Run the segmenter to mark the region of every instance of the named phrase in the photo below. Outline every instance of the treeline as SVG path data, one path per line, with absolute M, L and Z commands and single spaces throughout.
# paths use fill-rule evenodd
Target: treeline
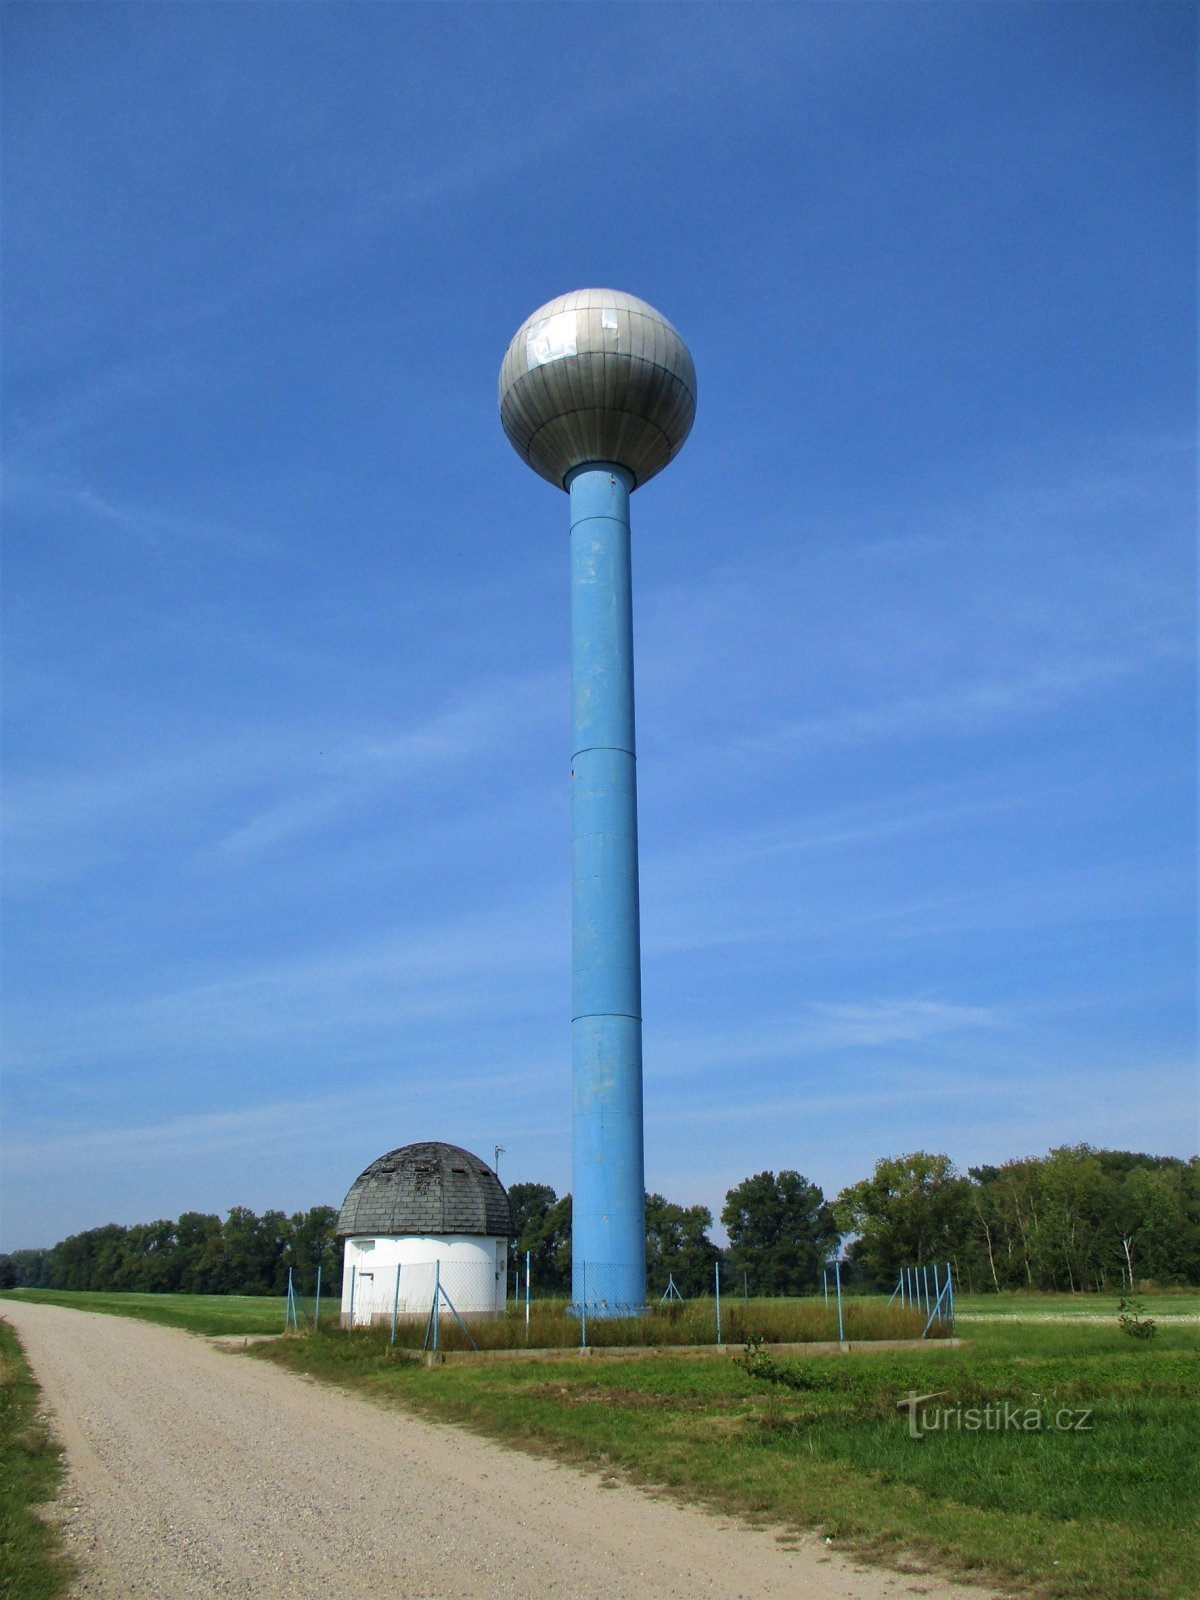
M 671 1278 L 685 1299 L 712 1287 L 714 1264 L 723 1255 L 708 1236 L 713 1217 L 706 1206 L 679 1206 L 654 1193 L 645 1195 L 647 1281 L 650 1294 L 661 1295 Z M 532 1284 L 539 1295 L 557 1296 L 570 1294 L 572 1273 L 572 1199 L 569 1194 L 560 1198 L 548 1184 L 518 1183 L 508 1190 L 515 1231 L 510 1243 L 510 1266 L 522 1276 L 528 1251 Z
M 837 1199 L 841 1226 L 858 1234 L 850 1253 L 877 1281 L 886 1281 L 907 1262 L 946 1258 L 955 1264 L 960 1280 L 974 1291 L 1032 1288 L 1068 1291 L 1113 1289 L 1150 1281 L 1163 1285 L 1200 1284 L 1200 1162 L 1078 1146 L 1054 1149 L 1047 1155 L 957 1172 L 947 1156 L 922 1153 L 880 1161 L 871 1178 L 849 1187 Z
M 946 1154 L 917 1153 L 880 1160 L 871 1175 L 827 1201 L 820 1188 L 794 1171 L 759 1173 L 729 1190 L 720 1216 L 731 1243 L 723 1252 L 711 1242 L 712 1213 L 704 1206 L 680 1207 L 655 1194 L 646 1197 L 648 1283 L 651 1293 L 662 1294 L 671 1278 L 684 1297 L 710 1289 L 716 1259 L 754 1294 L 803 1294 L 819 1289 L 822 1264 L 841 1249 L 845 1274 L 857 1287 L 891 1289 L 904 1266 L 947 1261 L 968 1293 L 1026 1288 L 1097 1291 L 1152 1282 L 1166 1286 L 1200 1283 L 1200 1162 L 1078 1146 L 960 1174 Z M 570 1200 L 542 1184 L 518 1184 L 510 1190 L 518 1233 L 513 1245 L 521 1260 L 528 1249 L 535 1283 L 555 1293 L 569 1290 L 571 1269 Z
M 657 1298 L 671 1281 L 685 1298 L 709 1291 L 719 1261 L 724 1280 L 755 1294 L 784 1295 L 817 1292 L 823 1264 L 840 1251 L 845 1277 L 858 1286 L 890 1290 L 903 1266 L 950 1261 L 959 1284 L 970 1292 L 1027 1288 L 1073 1291 L 1200 1283 L 1200 1162 L 1077 1146 L 960 1174 L 945 1154 L 916 1153 L 880 1160 L 871 1175 L 828 1201 L 819 1187 L 792 1170 L 756 1173 L 728 1191 L 720 1216 L 730 1242 L 722 1251 L 709 1237 L 714 1218 L 707 1206 L 680 1206 L 655 1193 L 646 1195 L 646 1255 L 649 1293 Z M 283 1294 L 292 1268 L 298 1289 L 311 1294 L 319 1265 L 328 1290 L 340 1292 L 341 1252 L 334 1235 L 337 1211 L 321 1206 L 291 1215 L 234 1207 L 225 1219 L 190 1211 L 178 1219 L 126 1227 L 111 1224 L 70 1237 L 52 1248 L 0 1255 L 0 1286 L 148 1292 Z M 508 1191 L 514 1217 L 513 1265 L 522 1267 L 528 1251 L 537 1293 L 569 1294 L 571 1283 L 571 1199 L 540 1183 L 515 1183 Z
M 111 1223 L 67 1238 L 50 1249 L 20 1251 L 0 1256 L 0 1288 L 30 1287 L 117 1292 L 175 1292 L 205 1294 L 282 1294 L 286 1290 L 289 1268 L 295 1268 L 296 1281 L 307 1289 L 315 1283 L 317 1265 L 331 1290 L 340 1294 L 341 1252 L 334 1235 L 337 1213 L 332 1207 L 320 1206 L 290 1216 L 271 1210 L 260 1217 L 246 1207 L 233 1207 L 223 1221 L 217 1215 L 187 1212 L 175 1222 L 163 1220 L 126 1227 Z

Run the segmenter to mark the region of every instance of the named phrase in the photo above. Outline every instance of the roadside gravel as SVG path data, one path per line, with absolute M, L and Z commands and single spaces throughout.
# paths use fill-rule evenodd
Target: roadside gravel
M 984 1590 L 917 1575 L 860 1568 L 813 1538 L 783 1549 L 772 1530 L 754 1530 L 627 1486 L 608 1487 L 593 1475 L 510 1451 L 451 1426 L 430 1423 L 247 1359 L 182 1332 L 122 1318 L 9 1301 L 0 1310 L 21 1338 L 67 1458 L 68 1476 L 58 1515 L 83 1571 L 72 1594 L 80 1600 L 216 1600 L 325 1600 L 403 1594 L 410 1600 L 627 1600 L 906 1600 L 989 1600 Z

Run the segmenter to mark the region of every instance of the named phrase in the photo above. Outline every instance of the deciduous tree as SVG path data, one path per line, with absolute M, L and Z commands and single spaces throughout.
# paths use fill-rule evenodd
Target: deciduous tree
M 878 1161 L 872 1176 L 842 1190 L 835 1205 L 843 1230 L 860 1235 L 851 1251 L 881 1286 L 889 1284 L 905 1266 L 955 1259 L 962 1254 L 971 1230 L 971 1203 L 969 1182 L 958 1175 L 949 1156 L 920 1151 Z
M 765 1171 L 748 1178 L 728 1192 L 721 1216 L 730 1238 L 730 1262 L 736 1272 L 746 1272 L 755 1292 L 769 1294 L 796 1294 L 813 1291 L 819 1284 L 822 1264 L 829 1256 L 839 1237 L 838 1223 L 820 1188 L 792 1169 L 779 1172 Z
M 649 1193 L 645 1197 L 647 1286 L 650 1296 L 662 1296 L 670 1279 L 685 1298 L 705 1293 L 713 1289 L 715 1264 L 721 1254 L 708 1236 L 712 1223 L 712 1211 L 701 1205 L 685 1207 L 669 1202 L 662 1195 Z
M 536 1293 L 566 1294 L 570 1292 L 571 1264 L 571 1196 L 558 1197 L 552 1186 L 533 1183 L 511 1185 L 508 1193 L 514 1224 L 514 1235 L 510 1242 L 510 1249 L 516 1257 L 518 1266 L 523 1269 L 525 1254 L 529 1252 L 533 1287 Z

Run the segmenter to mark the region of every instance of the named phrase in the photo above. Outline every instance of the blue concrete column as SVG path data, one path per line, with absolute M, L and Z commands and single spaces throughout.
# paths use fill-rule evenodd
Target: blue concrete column
M 573 952 L 573 1299 L 607 1303 L 614 1311 L 645 1304 L 645 1253 L 640 954 L 629 500 L 633 477 L 620 467 L 599 463 L 575 470 L 567 480 L 571 501 Z

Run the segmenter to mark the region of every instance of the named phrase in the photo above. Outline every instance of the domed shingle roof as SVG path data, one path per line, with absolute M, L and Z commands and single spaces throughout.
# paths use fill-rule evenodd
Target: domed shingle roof
M 437 1141 L 409 1144 L 383 1155 L 365 1169 L 348 1191 L 338 1216 L 336 1236 L 473 1235 L 508 1238 L 513 1228 L 507 1193 L 494 1172 L 481 1159 L 459 1147 Z

